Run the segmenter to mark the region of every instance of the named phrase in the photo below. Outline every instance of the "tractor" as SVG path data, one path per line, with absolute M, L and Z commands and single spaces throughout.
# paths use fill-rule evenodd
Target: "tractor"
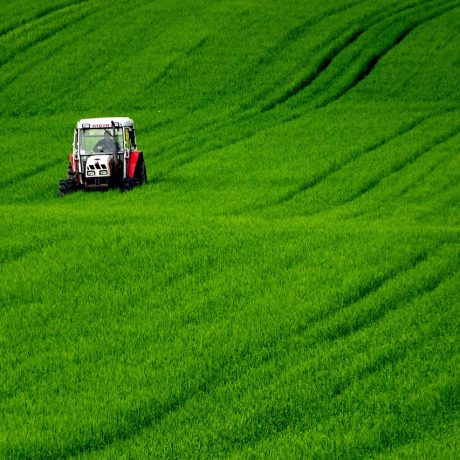
M 129 190 L 136 186 L 141 185 L 147 182 L 147 176 L 143 153 L 137 149 L 135 132 L 133 120 L 126 117 L 110 117 L 104 118 L 81 119 L 77 124 L 74 133 L 73 149 L 69 156 L 68 177 L 59 182 L 59 194 L 63 196 L 77 190 L 105 190 L 113 188 L 118 188 L 123 191 Z

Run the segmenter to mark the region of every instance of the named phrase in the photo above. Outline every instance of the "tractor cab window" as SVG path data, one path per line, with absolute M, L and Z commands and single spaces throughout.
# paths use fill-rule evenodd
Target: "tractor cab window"
M 113 153 L 114 148 L 113 129 L 111 128 L 89 128 L 87 129 L 82 129 L 80 137 L 80 154 L 85 155 L 90 155 L 96 153 Z M 123 135 L 122 128 L 115 128 L 115 143 L 118 151 L 122 150 L 123 146 Z
M 129 150 L 136 149 L 135 135 L 133 129 L 131 128 L 127 128 L 125 132 L 125 134 L 126 148 Z

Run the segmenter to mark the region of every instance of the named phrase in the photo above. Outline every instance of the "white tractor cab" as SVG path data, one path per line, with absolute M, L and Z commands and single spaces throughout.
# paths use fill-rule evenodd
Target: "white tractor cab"
M 96 189 L 106 189 L 118 187 L 122 190 L 129 190 L 135 186 L 144 184 L 147 180 L 146 168 L 142 151 L 137 150 L 134 123 L 132 119 L 125 117 L 111 117 L 103 118 L 82 119 L 77 123 L 74 135 L 73 150 L 69 157 L 68 179 L 61 180 L 59 184 L 59 192 L 62 196 L 79 189 L 89 190 Z

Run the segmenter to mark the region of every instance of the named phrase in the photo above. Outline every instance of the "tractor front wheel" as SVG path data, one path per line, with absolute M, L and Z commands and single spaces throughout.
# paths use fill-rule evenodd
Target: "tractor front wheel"
M 60 196 L 64 196 L 76 190 L 76 183 L 75 179 L 64 179 L 59 182 L 59 192 Z

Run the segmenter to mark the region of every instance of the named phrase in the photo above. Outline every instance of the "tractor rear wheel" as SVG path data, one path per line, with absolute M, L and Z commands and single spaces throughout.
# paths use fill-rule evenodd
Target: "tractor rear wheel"
M 128 178 L 124 179 L 120 187 L 120 188 L 122 192 L 126 192 L 131 190 L 135 187 L 139 185 L 139 183 L 138 179 L 134 178 Z
M 139 184 L 140 185 L 141 185 L 147 182 L 147 175 L 145 163 L 143 156 L 141 155 L 136 166 L 134 177 L 138 180 Z

